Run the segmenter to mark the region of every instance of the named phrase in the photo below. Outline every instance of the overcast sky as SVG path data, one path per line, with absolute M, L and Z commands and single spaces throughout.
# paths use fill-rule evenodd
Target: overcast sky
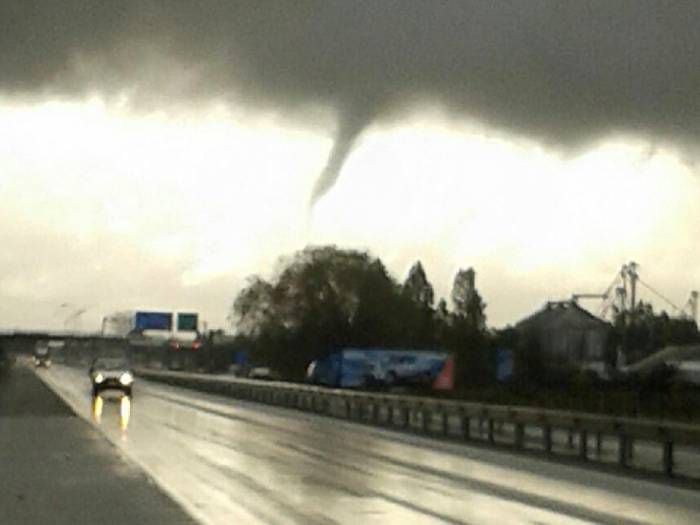
M 517 321 L 547 300 L 604 290 L 623 262 L 637 260 L 642 277 L 681 305 L 700 283 L 697 267 L 700 183 L 696 169 L 700 131 L 700 34 L 694 25 L 700 10 L 697 2 L 475 2 L 339 1 L 171 3 L 157 0 L 124 2 L 4 0 L 0 5 L 0 309 L 0 327 L 60 327 L 72 308 L 86 308 L 82 328 L 96 328 L 105 312 L 132 307 L 196 308 L 213 326 L 222 326 L 232 299 L 250 274 L 270 275 L 278 258 L 311 243 L 370 249 L 402 280 L 413 261 L 421 259 L 439 295 L 447 295 L 456 269 L 474 265 L 492 326 Z

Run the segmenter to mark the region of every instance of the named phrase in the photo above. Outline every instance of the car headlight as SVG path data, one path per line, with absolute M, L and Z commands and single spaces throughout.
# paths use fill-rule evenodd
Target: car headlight
M 121 375 L 119 380 L 122 385 L 126 386 L 130 385 L 133 381 L 133 377 L 131 373 L 127 372 Z
M 95 383 L 100 383 L 104 381 L 104 376 L 100 373 L 99 373 L 95 375 L 94 380 Z

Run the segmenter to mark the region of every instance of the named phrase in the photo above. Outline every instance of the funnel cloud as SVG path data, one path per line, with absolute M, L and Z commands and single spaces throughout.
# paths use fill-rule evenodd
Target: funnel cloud
M 329 154 L 328 160 L 313 189 L 311 197 L 311 207 L 332 188 L 338 179 L 341 168 L 363 130 L 370 124 L 375 117 L 375 107 L 356 103 L 345 106 L 345 110 L 338 117 L 338 128 L 334 137 L 334 143 Z
M 425 1 L 385 0 L 374 2 L 338 0 L 173 2 L 162 0 L 65 0 L 58 2 L 31 0 L 4 0 L 0 5 L 0 94 L 18 98 L 79 97 L 97 93 L 107 98 L 127 96 L 136 111 L 160 110 L 216 101 L 304 120 L 309 111 L 321 108 L 338 116 L 334 147 L 312 193 L 312 204 L 333 186 L 340 169 L 366 125 L 413 109 L 416 101 L 442 105 L 448 113 L 507 133 L 527 137 L 563 151 L 581 147 L 614 134 L 630 134 L 677 147 L 694 158 L 700 133 L 700 34 L 696 26 L 700 13 L 699 2 L 662 2 L 641 0 L 560 2 L 543 0 L 490 2 L 459 0 Z

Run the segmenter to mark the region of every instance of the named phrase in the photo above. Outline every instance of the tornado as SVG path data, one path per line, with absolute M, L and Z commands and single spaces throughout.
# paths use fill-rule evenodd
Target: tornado
M 353 105 L 346 109 L 340 114 L 336 133 L 334 138 L 334 142 L 323 170 L 317 178 L 310 197 L 310 208 L 314 207 L 332 188 L 336 184 L 343 166 L 356 144 L 363 131 L 370 125 L 375 114 L 375 110 L 366 105 L 362 107 Z
M 695 163 L 700 155 L 700 122 L 697 95 L 700 90 L 700 37 L 700 2 L 667 3 L 644 0 L 553 2 L 488 2 L 473 0 L 351 2 L 334 0 L 199 2 L 66 0 L 41 3 L 41 9 L 28 0 L 1 0 L 0 11 L 0 98 L 81 100 L 96 95 L 121 103 L 126 95 L 135 113 L 192 111 L 218 104 L 255 115 L 270 115 L 319 132 L 318 115 L 338 115 L 333 146 L 309 198 L 312 207 L 332 188 L 366 127 L 409 115 L 424 104 L 438 108 L 451 120 L 462 120 L 491 132 L 527 139 L 559 153 L 577 152 L 616 136 L 628 136 L 675 149 Z

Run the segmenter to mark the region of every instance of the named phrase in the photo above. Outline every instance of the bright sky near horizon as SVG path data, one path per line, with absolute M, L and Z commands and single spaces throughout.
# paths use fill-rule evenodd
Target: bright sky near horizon
M 7 97 L 0 99 L 0 240 L 0 328 L 62 327 L 67 311 L 61 303 L 86 308 L 81 328 L 96 330 L 103 314 L 119 309 L 144 306 L 198 309 L 211 326 L 223 326 L 230 302 L 250 274 L 270 275 L 279 256 L 289 254 L 311 243 L 366 249 L 383 260 L 396 278 L 402 281 L 411 263 L 420 258 L 439 296 L 447 296 L 457 268 L 474 266 L 492 327 L 515 322 L 549 299 L 567 298 L 574 292 L 602 292 L 624 262 L 637 260 L 642 277 L 682 306 L 690 290 L 700 285 L 696 236 L 700 218 L 700 180 L 692 167 L 682 162 L 674 150 L 633 137 L 611 137 L 567 157 L 538 143 L 502 134 L 465 119 L 450 119 L 438 109 L 415 110 L 402 120 L 367 128 L 342 169 L 338 183 L 309 211 L 309 198 L 318 173 L 323 169 L 334 139 L 322 126 L 295 126 L 292 122 L 235 113 L 235 108 L 213 106 L 188 113 L 136 113 L 101 98 L 27 101 Z
M 700 283 L 698 259 L 700 124 L 697 94 L 700 90 L 700 2 L 664 4 L 650 1 L 494 2 L 464 0 L 356 2 L 341 0 L 171 2 L 166 0 L 77 1 L 2 0 L 0 12 L 0 328 L 63 327 L 66 317 L 83 309 L 82 329 L 97 329 L 104 314 L 131 307 L 196 308 L 211 326 L 223 326 L 233 298 L 250 274 L 271 275 L 279 258 L 312 243 L 371 250 L 402 281 L 414 260 L 421 259 L 438 296 L 447 296 L 457 269 L 474 266 L 491 327 L 513 323 L 552 299 L 568 298 L 574 292 L 603 292 L 623 263 L 635 260 L 642 278 L 681 306 Z

